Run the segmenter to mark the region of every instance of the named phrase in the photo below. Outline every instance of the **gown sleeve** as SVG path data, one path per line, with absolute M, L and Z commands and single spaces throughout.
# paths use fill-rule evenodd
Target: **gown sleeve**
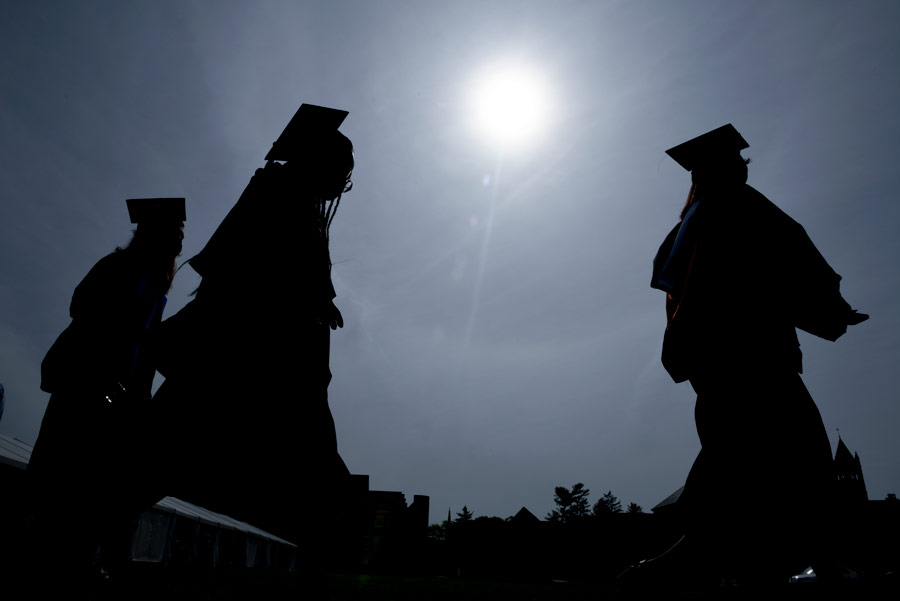
M 790 309 L 793 322 L 796 327 L 814 335 L 833 342 L 844 334 L 854 312 L 849 304 L 841 295 L 840 286 L 841 277 L 829 265 L 814 244 L 802 226 L 795 222 L 790 222 L 786 228 L 786 247 L 787 269 L 785 276 L 792 290 Z

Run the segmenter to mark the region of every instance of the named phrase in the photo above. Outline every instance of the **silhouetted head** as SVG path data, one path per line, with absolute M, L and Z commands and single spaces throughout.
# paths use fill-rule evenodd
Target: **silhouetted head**
M 742 185 L 747 182 L 749 159 L 744 159 L 739 151 L 734 152 L 727 152 L 717 156 L 711 157 L 707 160 L 700 163 L 691 171 L 691 178 L 693 184 L 704 190 L 720 190 Z
M 308 139 L 285 164 L 289 171 L 296 174 L 298 185 L 303 186 L 305 192 L 317 200 L 333 200 L 352 188 L 351 178 L 354 165 L 354 153 L 351 141 L 339 131 L 333 130 Z
M 131 222 L 137 225 L 130 247 L 167 260 L 173 260 L 181 253 L 184 236 L 185 206 L 185 198 L 142 198 L 126 200 Z
M 353 147 L 349 139 L 337 130 L 349 113 L 345 111 L 316 105 L 302 104 L 266 156 L 266 160 L 283 161 L 290 171 L 297 174 L 299 183 L 318 200 L 333 200 L 351 188 L 351 175 L 354 164 Z
M 184 235 L 184 224 L 162 223 L 153 223 L 151 224 L 139 224 L 134 233 L 133 239 L 129 246 L 153 256 L 157 256 L 165 260 L 173 260 L 181 254 Z
M 682 212 L 682 218 L 689 207 L 697 197 L 728 190 L 746 183 L 748 175 L 747 165 L 750 161 L 741 157 L 741 151 L 750 146 L 730 123 L 667 150 L 666 153 L 691 174 L 692 185 L 688 200 Z
M 143 198 L 141 199 L 127 199 L 127 203 L 131 222 L 137 225 L 132 238 L 126 248 L 129 252 L 133 253 L 143 262 L 165 275 L 169 286 L 174 276 L 176 258 L 181 254 L 184 236 L 185 206 L 185 198 Z

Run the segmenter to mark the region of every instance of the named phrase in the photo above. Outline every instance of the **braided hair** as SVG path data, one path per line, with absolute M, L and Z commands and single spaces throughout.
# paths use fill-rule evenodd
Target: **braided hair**
M 327 254 L 328 249 L 330 228 L 335 216 L 343 194 L 352 188 L 351 176 L 354 165 L 353 147 L 349 139 L 339 132 L 335 131 L 327 139 L 323 141 L 311 163 L 315 166 L 321 177 L 321 187 L 316 196 L 316 227 L 318 235 L 324 246 Z M 330 255 L 328 259 L 330 269 Z

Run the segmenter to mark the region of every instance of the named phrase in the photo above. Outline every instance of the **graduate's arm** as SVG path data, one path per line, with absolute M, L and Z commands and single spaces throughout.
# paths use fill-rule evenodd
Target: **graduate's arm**
M 857 312 L 843 297 L 840 290 L 841 277 L 832 269 L 801 226 L 795 224 L 790 250 L 794 259 L 789 262 L 792 267 L 787 275 L 794 290 L 794 322 L 797 327 L 812 334 L 831 341 L 835 341 L 846 332 L 848 326 L 860 324 L 868 318 L 868 314 Z

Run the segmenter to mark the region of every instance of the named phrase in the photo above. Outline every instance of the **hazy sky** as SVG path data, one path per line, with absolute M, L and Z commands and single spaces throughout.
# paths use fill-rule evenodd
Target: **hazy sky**
M 843 296 L 872 318 L 833 344 L 801 333 L 805 381 L 820 409 L 834 446 L 840 436 L 861 458 L 870 499 L 900 491 L 900 408 L 894 376 L 900 363 L 900 201 L 900 110 L 900 4 L 892 2 L 599 2 L 373 1 L 364 2 L 2 2 L 0 9 L 0 375 L 7 397 L 0 432 L 33 443 L 49 396 L 39 390 L 39 361 L 68 320 L 71 291 L 96 261 L 131 236 L 124 199 L 141 196 L 185 196 L 188 216 L 183 259 L 197 253 L 239 196 L 269 147 L 303 101 L 351 111 L 342 129 L 356 145 L 354 187 L 341 203 L 331 234 L 335 285 L 346 326 L 332 336 L 330 400 L 342 455 L 353 473 L 370 474 L 372 488 L 430 495 L 432 522 L 466 506 L 477 515 L 511 516 L 523 505 L 542 518 L 552 507 L 553 487 L 584 482 L 594 502 L 607 489 L 647 510 L 681 486 L 700 445 L 693 425 L 693 390 L 671 381 L 658 360 L 665 319 L 663 294 L 649 288 L 651 258 L 678 216 L 690 177 L 663 153 L 667 148 L 728 122 L 750 142 L 750 183 L 801 223 L 843 281 Z M 508 64 L 526 65 L 541 81 L 550 109 L 538 138 L 501 150 L 472 125 L 472 94 L 482 71 Z M 200 279 L 188 267 L 178 274 L 166 314 L 182 307 Z

